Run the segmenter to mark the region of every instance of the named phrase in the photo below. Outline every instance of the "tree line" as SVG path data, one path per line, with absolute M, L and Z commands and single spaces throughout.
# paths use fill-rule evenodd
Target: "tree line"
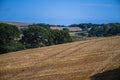
M 32 25 L 27 28 L 21 29 L 21 30 L 16 27 L 16 26 L 8 24 L 2 23 L 0 23 L 0 53 L 5 53 L 15 51 L 26 49 L 32 48 L 36 48 L 39 47 L 52 45 L 65 43 L 69 42 L 73 41 L 72 40 L 69 34 L 68 33 L 68 32 L 56 30 L 51 30 L 53 29 L 41 27 L 37 25 Z
M 90 37 L 95 36 L 99 37 L 106 36 L 104 37 L 109 36 L 120 35 L 120 23 L 110 23 L 108 24 L 104 24 L 100 26 L 91 27 L 91 31 L 90 29 L 89 34 Z
M 78 33 L 77 34 L 77 35 L 91 37 L 100 37 L 105 36 L 103 37 L 109 36 L 120 35 L 120 23 L 114 23 L 102 24 L 98 24 L 86 23 L 82 23 L 80 24 L 73 24 L 69 26 L 72 27 L 78 27 L 82 28 L 82 32 Z
M 34 48 L 40 47 L 53 45 L 65 43 L 73 41 L 72 40 L 72 39 L 68 32 L 69 32 L 69 30 L 65 28 L 64 29 L 60 31 L 58 30 L 54 30 L 50 29 L 50 26 L 54 26 L 56 25 L 44 24 L 45 23 L 29 25 L 28 28 L 18 29 L 16 26 L 8 24 L 2 23 L 0 23 L 0 53 L 5 53 L 15 51 L 21 50 L 25 49 Z M 82 28 L 83 31 L 79 33 L 77 33 L 77 35 L 88 37 L 98 37 L 120 35 L 120 23 L 116 23 L 102 24 L 83 23 L 79 24 L 73 24 L 69 26 L 74 27 L 78 27 Z M 63 25 L 59 25 L 59 27 L 65 26 Z

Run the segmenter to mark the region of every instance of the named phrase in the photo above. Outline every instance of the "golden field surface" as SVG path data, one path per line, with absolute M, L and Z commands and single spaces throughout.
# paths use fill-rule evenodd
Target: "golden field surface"
M 116 36 L 114 37 L 110 37 L 94 39 L 69 43 L 57 45 L 50 46 L 46 47 L 31 49 L 3 54 L 0 55 L 0 80 L 120 80 L 120 77 L 119 77 L 115 75 L 119 75 L 118 73 L 120 70 L 120 36 Z M 117 79 L 115 79 L 111 78 L 113 77 Z M 96 76 L 94 75 L 99 74 Z M 102 74 L 103 72 L 103 76 Z

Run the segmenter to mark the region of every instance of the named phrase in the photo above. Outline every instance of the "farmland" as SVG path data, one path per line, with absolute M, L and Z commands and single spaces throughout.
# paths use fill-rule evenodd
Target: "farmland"
M 0 55 L 0 80 L 101 80 L 107 80 L 105 75 L 103 75 L 98 79 L 95 75 L 99 73 L 101 73 L 101 74 L 107 71 L 110 71 L 118 69 L 117 72 L 120 68 L 120 36 L 116 36 L 114 37 L 105 37 L 97 39 L 93 39 L 89 40 L 75 42 L 57 45 L 50 46 L 46 47 L 30 49 L 14 52 L 9 53 Z M 113 77 L 115 76 L 113 75 L 109 75 L 107 77 L 112 76 L 113 76 L 109 78 L 109 80 L 113 80 Z M 117 78 L 119 77 L 115 77 L 116 78 L 115 80 L 119 79 Z

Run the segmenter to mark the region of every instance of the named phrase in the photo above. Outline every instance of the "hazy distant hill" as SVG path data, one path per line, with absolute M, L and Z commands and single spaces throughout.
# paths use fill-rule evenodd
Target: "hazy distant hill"
M 0 80 L 120 80 L 120 36 L 114 36 L 116 37 L 111 37 L 95 39 L 77 42 L 70 43 L 57 45 L 46 47 L 32 49 L 15 52 L 4 54 L 0 55 Z
M 22 22 L 0 22 L 1 23 L 5 23 L 13 25 L 15 25 L 19 28 L 23 28 L 29 26 L 27 25 L 32 25 L 34 23 Z

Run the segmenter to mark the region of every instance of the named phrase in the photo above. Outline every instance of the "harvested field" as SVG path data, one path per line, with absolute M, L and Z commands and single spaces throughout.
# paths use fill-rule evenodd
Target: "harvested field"
M 120 70 L 120 36 L 116 36 L 114 37 L 110 37 L 104 38 L 94 39 L 83 41 L 74 42 L 65 44 L 55 45 L 46 47 L 31 49 L 20 51 L 5 54 L 1 54 L 0 57 L 0 80 L 101 80 L 99 79 L 106 80 L 120 80 L 120 77 L 114 77 L 115 75 L 113 74 L 107 74 L 108 75 L 110 76 L 110 79 L 106 78 L 106 75 L 102 75 L 103 72 L 105 74 L 106 71 L 110 73 L 109 71 L 115 70 L 116 71 Z M 97 74 L 101 73 L 100 75 L 101 76 L 96 78 L 96 74 Z M 116 78 L 117 79 L 112 79 L 114 78 L 112 77 Z M 115 73 L 118 74 L 118 73 L 119 72 Z

